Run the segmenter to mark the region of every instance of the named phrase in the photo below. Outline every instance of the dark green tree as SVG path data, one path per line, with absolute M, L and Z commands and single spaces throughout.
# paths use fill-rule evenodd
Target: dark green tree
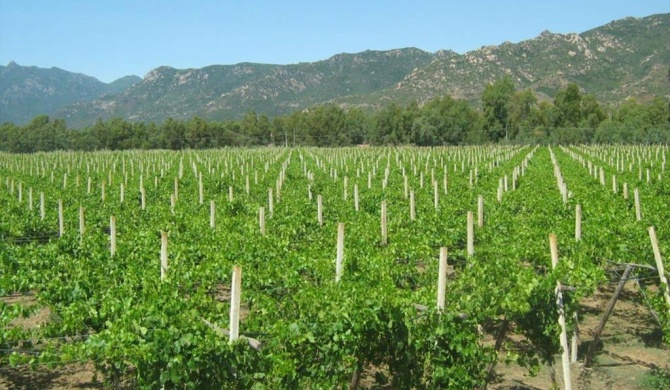
M 529 89 L 515 92 L 509 101 L 507 106 L 508 114 L 508 139 L 516 139 L 521 129 L 531 129 L 538 125 L 538 115 L 537 98 L 533 92 Z
M 485 130 L 490 140 L 496 142 L 507 136 L 506 131 L 509 124 L 509 103 L 515 92 L 515 86 L 513 81 L 510 76 L 504 76 L 503 78 L 493 83 L 486 86 L 482 95 L 482 105 L 485 121 Z
M 558 114 L 554 119 L 553 127 L 578 127 L 582 119 L 582 110 L 581 106 L 582 100 L 582 95 L 577 84 L 570 82 L 566 88 L 558 91 L 554 100 L 554 105 Z

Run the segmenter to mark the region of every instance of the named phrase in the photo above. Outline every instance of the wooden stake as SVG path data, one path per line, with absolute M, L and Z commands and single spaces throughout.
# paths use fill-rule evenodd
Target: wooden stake
M 204 202 L 204 189 L 202 177 L 202 173 L 200 171 L 198 178 L 199 199 L 199 204 L 201 204 L 201 206 Z
M 467 253 L 470 258 L 474 255 L 474 219 L 472 211 L 468 211 L 467 214 Z
M 85 227 L 84 210 L 83 206 L 79 206 L 79 227 L 80 241 L 83 241 L 83 237 L 85 232 Z
M 447 247 L 441 247 L 439 257 L 438 283 L 437 300 L 437 307 L 439 311 L 443 311 L 445 307 L 446 286 L 447 270 Z
M 556 295 L 556 303 L 558 307 L 559 318 L 558 321 L 561 328 L 560 343 L 562 350 L 562 361 L 563 371 L 564 389 L 571 390 L 572 388 L 570 369 L 570 354 L 568 342 L 563 302 L 561 281 L 557 281 L 557 285 L 555 293 Z M 558 252 L 556 235 L 552 232 L 549 236 L 551 256 L 552 265 L 552 269 L 555 269 L 558 263 Z
M 571 363 L 576 363 L 578 359 L 578 355 L 579 333 L 579 329 L 578 322 L 579 320 L 577 310 L 573 314 L 574 327 L 573 334 L 571 340 L 571 345 L 570 349 L 571 353 Z
M 406 200 L 408 197 L 409 188 L 408 183 L 408 178 L 405 174 L 405 176 L 403 176 L 404 188 L 404 196 Z
M 581 228 L 582 216 L 582 212 L 581 205 L 577 203 L 575 210 L 575 240 L 580 242 L 581 238 L 581 234 L 582 230 Z
M 229 341 L 236 341 L 239 337 L 239 323 L 240 305 L 241 289 L 242 271 L 240 266 L 234 266 L 232 276 L 231 295 L 230 318 L 229 329 L 230 327 Z
M 415 220 L 416 219 L 415 200 L 415 194 L 413 190 L 411 191 L 410 192 L 410 218 L 411 220 Z
M 387 209 L 386 200 L 384 200 L 381 204 L 381 227 L 382 243 L 383 245 L 387 245 L 388 241 L 388 237 L 387 216 Z
M 116 235 L 116 220 L 115 216 L 111 216 L 110 219 L 110 256 L 114 256 L 117 250 Z
M 163 231 L 161 233 L 161 241 L 160 264 L 160 269 L 161 281 L 165 280 L 167 275 L 168 265 L 168 236 L 167 232 Z
M 273 195 L 273 192 L 271 188 L 269 188 L 268 191 L 268 210 L 270 219 L 273 215 L 274 203 Z
M 484 223 L 484 199 L 482 195 L 478 195 L 478 227 L 483 227 Z
M 663 260 L 661 255 L 659 246 L 654 227 L 650 226 L 648 229 L 656 263 L 656 267 L 661 283 L 665 285 L 664 292 L 664 297 L 670 313 L 670 295 L 668 291 L 668 282 L 665 274 Z
M 348 178 L 346 175 L 343 179 L 343 200 L 345 201 L 347 200 L 347 196 Z
M 358 186 L 356 183 L 354 186 L 354 199 L 355 211 L 358 212 L 359 210 L 359 197 Z
M 337 237 L 336 260 L 336 282 L 339 282 L 341 280 L 342 272 L 343 259 L 344 249 L 344 223 L 338 223 Z
M 609 301 L 604 311 L 600 321 L 594 331 L 593 339 L 590 344 L 585 358 L 585 367 L 590 367 L 593 362 L 593 358 L 602 332 L 608 319 L 612 312 L 616 302 L 627 280 L 632 268 L 631 266 L 627 265 L 623 274 L 617 286 L 613 295 Z
M 62 199 L 58 199 L 58 212 L 59 232 L 59 237 L 62 237 L 64 233 L 64 224 L 63 207 L 63 203 Z
M 263 237 L 266 233 L 265 226 L 265 208 L 261 206 L 259 209 L 259 226 L 261 235 L 263 235 Z
M 636 221 L 641 221 L 641 212 L 640 205 L 639 192 L 638 188 L 634 188 L 634 201 L 635 207 Z
M 40 216 L 41 220 L 44 220 L 45 218 L 45 197 L 44 192 L 40 192 Z
M 629 196 L 628 195 L 628 185 L 629 184 L 625 183 L 623 185 L 623 198 L 627 200 Z

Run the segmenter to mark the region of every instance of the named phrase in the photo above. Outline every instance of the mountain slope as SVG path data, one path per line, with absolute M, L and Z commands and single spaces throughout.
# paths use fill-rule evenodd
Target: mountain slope
M 141 79 L 136 76 L 128 76 L 108 84 L 102 82 L 90 76 L 66 71 L 55 67 L 48 69 L 31 66 L 21 66 L 11 61 L 7 66 L 0 66 L 0 123 L 7 121 L 18 123 L 26 123 L 38 114 L 53 114 L 57 109 L 73 103 L 95 99 L 104 94 L 121 92 Z
M 71 106 L 59 112 L 59 116 L 65 117 L 69 123 L 76 126 L 90 124 L 96 118 L 124 117 L 133 120 L 161 121 L 169 117 L 185 119 L 197 114 L 210 119 L 238 118 L 251 109 L 267 115 L 281 115 L 342 96 L 354 94 L 365 94 L 385 89 L 400 81 L 413 69 L 426 65 L 433 59 L 435 55 L 413 48 L 385 51 L 370 51 L 354 54 L 340 54 L 323 61 L 285 65 L 272 65 L 244 63 L 235 65 L 216 65 L 198 69 L 179 70 L 169 67 L 159 67 L 149 72 L 141 82 L 119 95 L 106 97 L 93 102 L 85 102 Z
M 509 74 L 519 88 L 530 88 L 542 99 L 551 99 L 559 89 L 574 81 L 587 93 L 593 93 L 603 103 L 617 104 L 631 96 L 644 101 L 657 96 L 669 96 L 668 69 L 670 65 L 670 13 L 641 18 L 621 19 L 579 34 L 557 34 L 545 31 L 535 38 L 516 43 L 506 42 L 497 46 L 488 46 L 462 54 L 447 50 L 429 53 L 413 48 L 336 55 L 324 61 L 283 65 L 242 63 L 234 65 L 214 65 L 198 69 L 176 69 L 165 66 L 151 70 L 139 83 L 137 78 L 120 79 L 110 84 L 101 83 L 93 78 L 56 69 L 24 68 L 12 63 L 6 67 L 0 67 L 0 120 L 24 122 L 37 113 L 47 113 L 67 120 L 70 126 L 80 127 L 92 124 L 99 118 L 106 119 L 118 116 L 134 121 L 162 121 L 169 117 L 185 119 L 195 115 L 216 120 L 241 118 L 249 109 L 270 116 L 283 115 L 315 105 L 329 103 L 374 110 L 393 102 L 404 104 L 414 101 L 424 102 L 436 96 L 447 95 L 468 100 L 477 106 L 485 86 Z M 49 72 L 50 77 L 35 75 L 38 71 Z
M 595 94 L 599 100 L 608 103 L 618 103 L 631 96 L 646 100 L 656 96 L 668 96 L 670 92 L 666 77 L 670 63 L 670 14 L 662 14 L 639 19 L 633 18 L 622 19 L 580 34 L 555 34 L 545 31 L 536 38 L 515 44 L 506 42 L 498 46 L 489 46 L 461 55 L 437 58 L 428 65 L 411 73 L 393 88 L 368 96 L 353 96 L 334 100 L 347 105 L 369 104 L 387 100 L 406 102 L 413 100 L 425 101 L 436 95 L 445 94 L 477 103 L 485 85 L 508 75 L 512 77 L 518 88 L 531 88 L 542 97 L 553 97 L 556 91 L 571 82 L 575 82 L 587 92 Z

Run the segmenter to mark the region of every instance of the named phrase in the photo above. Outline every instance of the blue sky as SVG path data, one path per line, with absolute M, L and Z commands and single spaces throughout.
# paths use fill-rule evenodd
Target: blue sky
M 559 33 L 582 32 L 625 16 L 641 17 L 670 11 L 670 0 L 568 0 L 560 1 L 530 0 L 415 1 L 321 0 L 178 1 L 166 0 L 0 0 L 0 66 L 13 60 L 21 65 L 56 67 L 93 76 L 105 82 L 130 74 L 142 76 L 153 68 L 164 65 L 182 68 L 249 62 L 284 64 L 322 60 L 338 53 L 413 47 L 432 52 L 442 49 L 451 49 L 461 53 L 506 41 L 516 42 L 535 37 L 545 29 Z

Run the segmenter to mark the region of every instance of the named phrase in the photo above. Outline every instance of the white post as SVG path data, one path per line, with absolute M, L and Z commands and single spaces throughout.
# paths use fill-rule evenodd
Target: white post
M 634 191 L 634 201 L 635 205 L 636 221 L 640 221 L 641 219 L 641 212 L 640 205 L 639 192 L 638 188 L 635 188 Z
M 410 192 L 410 220 L 414 220 L 416 219 L 415 200 L 415 194 L 413 190 L 411 191 Z
M 240 305 L 241 287 L 242 271 L 240 266 L 234 266 L 232 276 L 231 295 L 230 318 L 230 322 L 229 326 L 230 330 L 229 335 L 229 341 L 236 341 L 239 337 L 239 323 Z
M 438 283 L 437 300 L 437 306 L 438 310 L 443 311 L 445 306 L 446 287 L 447 267 L 447 247 L 441 247 L 439 257 Z
M 474 255 L 474 219 L 472 211 L 468 211 L 467 214 L 467 253 L 470 258 Z
M 167 232 L 163 231 L 161 233 L 161 238 L 160 267 L 161 281 L 165 280 L 167 275 L 168 263 L 168 236 Z
M 59 231 L 59 237 L 62 237 L 64 233 L 64 224 L 63 207 L 63 203 L 62 199 L 58 199 L 58 211 Z
M 668 283 L 667 279 L 665 275 L 664 266 L 657 239 L 654 227 L 650 226 L 648 230 L 652 246 L 657 267 L 657 271 L 659 275 L 660 280 L 662 284 L 665 284 L 665 289 L 664 294 L 665 300 L 670 312 L 670 295 L 668 291 Z
M 266 232 L 265 227 L 265 208 L 261 206 L 259 209 L 259 226 L 261 234 L 261 235 L 265 235 Z
M 388 237 L 387 216 L 387 209 L 386 200 L 383 200 L 381 206 L 381 226 L 382 244 L 385 245 L 388 243 Z
M 558 321 L 561 328 L 560 342 L 562 350 L 562 363 L 563 371 L 564 389 L 571 390 L 572 388 L 570 369 L 570 352 L 567 337 L 567 333 L 561 288 L 561 282 L 557 280 L 557 284 L 555 292 L 556 296 L 556 303 L 558 307 L 559 318 Z M 557 239 L 555 234 L 551 233 L 549 236 L 550 246 L 552 265 L 552 269 L 555 269 L 558 263 Z
M 343 179 L 343 200 L 346 201 L 347 199 L 347 194 L 348 178 L 346 175 Z
M 483 227 L 484 223 L 484 199 L 482 195 L 478 195 L 478 227 Z
M 581 234 L 582 228 L 581 230 L 582 214 L 582 209 L 580 204 L 578 204 L 577 206 L 576 204 L 575 215 L 575 238 L 576 242 L 581 240 Z
M 404 185 L 404 196 L 406 200 L 408 196 L 409 187 L 408 184 L 408 178 L 405 174 L 403 177 Z
M 79 225 L 80 241 L 83 241 L 83 237 L 85 232 L 85 227 L 84 210 L 83 206 L 80 206 L 79 211 Z
M 110 219 L 110 256 L 114 256 L 116 252 L 116 220 L 115 216 L 111 216 Z
M 354 199 L 355 211 L 358 212 L 359 210 L 359 199 L 358 186 L 356 183 L 354 186 Z
M 198 177 L 199 181 L 198 180 L 199 196 L 199 204 L 201 204 L 201 206 L 204 202 L 204 190 L 202 177 L 202 173 L 200 172 Z
M 322 197 L 321 195 L 317 195 L 317 217 L 319 226 L 322 226 L 323 224 L 323 214 L 322 201 Z
M 336 260 L 336 282 L 339 282 L 341 280 L 342 272 L 343 259 L 344 249 L 344 223 L 338 223 L 337 237 Z
M 628 200 L 628 185 L 629 184 L 625 183 L 623 185 L 623 195 L 624 199 Z

